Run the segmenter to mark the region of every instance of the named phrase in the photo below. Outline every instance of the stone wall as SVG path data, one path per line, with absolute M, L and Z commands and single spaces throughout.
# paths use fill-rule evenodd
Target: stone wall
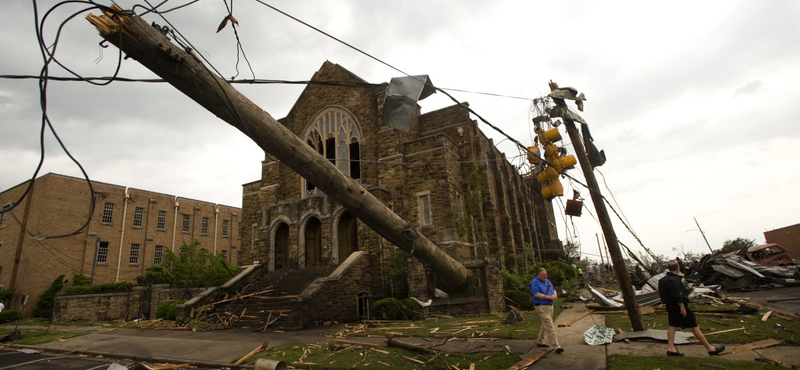
M 364 282 L 372 272 L 366 252 L 358 251 L 352 254 L 327 278 L 319 279 L 310 285 L 299 297 L 304 303 L 298 306 L 296 311 L 291 314 L 295 316 L 294 321 L 298 322 L 304 327 L 312 326 L 316 323 L 322 323 L 326 321 L 350 322 L 358 320 L 358 294 L 369 295 L 370 291 L 366 291 Z
M 165 285 L 155 285 L 149 293 L 145 287 L 135 287 L 132 292 L 81 295 L 61 296 L 56 297 L 54 322 L 83 321 L 130 320 L 145 316 L 149 308 L 150 318 L 154 319 L 158 306 L 165 301 L 180 299 L 189 299 L 205 289 L 201 288 L 192 288 L 170 289 Z

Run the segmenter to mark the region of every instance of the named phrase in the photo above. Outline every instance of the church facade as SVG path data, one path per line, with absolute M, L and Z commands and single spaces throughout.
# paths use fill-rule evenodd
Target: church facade
M 479 128 L 477 122 L 471 118 L 465 102 L 420 115 L 418 106 L 408 132 L 387 126 L 381 121 L 388 84 L 371 84 L 338 65 L 326 61 L 315 74 L 286 117 L 278 120 L 343 173 L 357 181 L 397 214 L 458 261 L 495 260 L 499 267 L 513 268 L 520 254 L 529 253 L 541 260 L 545 251 L 558 244 L 552 205 L 541 197 L 535 178 L 520 173 Z M 241 245 L 244 263 L 263 264 L 270 271 L 341 265 L 356 251 L 366 252 L 372 272 L 362 283 L 369 294 L 386 294 L 392 290 L 384 277 L 390 268 L 387 261 L 398 249 L 317 188 L 268 153 L 261 164 L 261 179 L 243 185 L 242 225 L 243 231 Z M 435 287 L 429 283 L 423 283 L 428 291 Z

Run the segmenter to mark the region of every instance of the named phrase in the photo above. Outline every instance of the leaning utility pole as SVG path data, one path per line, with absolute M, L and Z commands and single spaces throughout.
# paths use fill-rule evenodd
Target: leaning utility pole
M 634 331 L 641 331 L 645 330 L 638 304 L 635 298 L 635 293 L 620 250 L 617 238 L 596 179 L 593 172 L 594 167 L 590 162 L 580 135 L 575 126 L 573 118 L 583 119 L 570 111 L 563 99 L 553 98 L 557 108 L 561 110 L 561 116 L 564 120 L 564 124 L 569 135 L 578 160 L 583 171 L 592 200 L 608 246 L 615 273 L 619 282 L 625 306 L 627 311 Z
M 414 226 L 397 215 L 358 183 L 341 172 L 330 162 L 225 81 L 212 73 L 192 52 L 172 44 L 159 27 L 152 26 L 131 12 L 125 11 L 114 5 L 111 10 L 104 9 L 102 16 L 88 15 L 86 19 L 96 27 L 104 39 L 120 48 L 127 56 L 136 60 L 205 108 L 236 128 L 256 142 L 264 151 L 274 156 L 336 201 L 383 237 L 415 257 L 427 263 L 446 280 L 457 285 L 464 283 L 470 274 L 466 268 L 418 232 Z
M 705 234 L 700 226 L 698 221 L 697 221 L 696 217 L 693 217 L 698 229 L 703 237 L 707 246 L 712 254 L 714 253 L 705 235 Z

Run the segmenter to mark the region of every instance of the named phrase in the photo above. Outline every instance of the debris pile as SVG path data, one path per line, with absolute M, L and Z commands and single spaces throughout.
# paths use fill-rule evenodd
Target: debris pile
M 745 259 L 737 255 L 726 256 L 719 254 L 708 254 L 687 268 L 685 279 L 699 286 L 719 285 L 724 290 L 730 291 L 739 290 L 759 290 L 772 287 L 776 285 L 789 286 L 800 286 L 800 271 L 797 265 L 773 266 L 765 266 Z

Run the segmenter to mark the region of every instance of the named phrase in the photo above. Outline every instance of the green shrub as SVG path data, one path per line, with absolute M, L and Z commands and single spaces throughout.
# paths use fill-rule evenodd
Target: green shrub
M 538 265 L 536 269 L 537 273 L 539 268 L 543 267 L 547 269 L 548 275 L 548 279 L 558 288 L 562 287 L 566 281 L 577 279 L 577 270 L 567 263 L 560 261 L 548 261 Z
M 70 287 L 63 293 L 66 295 L 101 294 L 112 293 L 131 292 L 135 284 L 128 282 L 113 282 L 115 283 L 100 284 L 92 286 L 82 286 L 84 285 Z
M 409 298 L 407 298 L 405 302 L 394 298 L 386 298 L 376 301 L 371 307 L 370 312 L 373 319 L 386 320 L 407 320 L 415 317 L 412 307 L 420 307 L 416 302 Z M 414 304 L 406 304 L 410 300 Z
M 36 317 L 41 317 L 48 318 L 52 317 L 54 308 L 55 296 L 63 289 L 65 275 L 61 275 L 55 279 L 48 289 L 39 296 L 37 303 L 32 314 Z
M 160 304 L 157 310 L 156 314 L 156 318 L 163 318 L 166 320 L 175 320 L 176 318 L 177 308 L 175 307 L 179 304 L 182 304 L 186 302 L 185 300 L 169 300 L 171 301 L 166 301 Z
M 530 291 L 514 290 L 505 291 L 505 296 L 512 301 L 522 309 L 533 309 L 533 304 L 532 297 Z
M 92 283 L 91 279 L 82 274 L 73 274 L 73 287 L 76 286 L 90 286 L 93 284 Z
M 0 302 L 4 303 L 7 307 L 14 295 L 14 291 L 11 287 L 7 289 L 0 289 Z
M 0 324 L 8 322 L 12 322 L 17 320 L 21 317 L 21 312 L 17 310 L 5 310 L 1 312 L 0 313 Z

